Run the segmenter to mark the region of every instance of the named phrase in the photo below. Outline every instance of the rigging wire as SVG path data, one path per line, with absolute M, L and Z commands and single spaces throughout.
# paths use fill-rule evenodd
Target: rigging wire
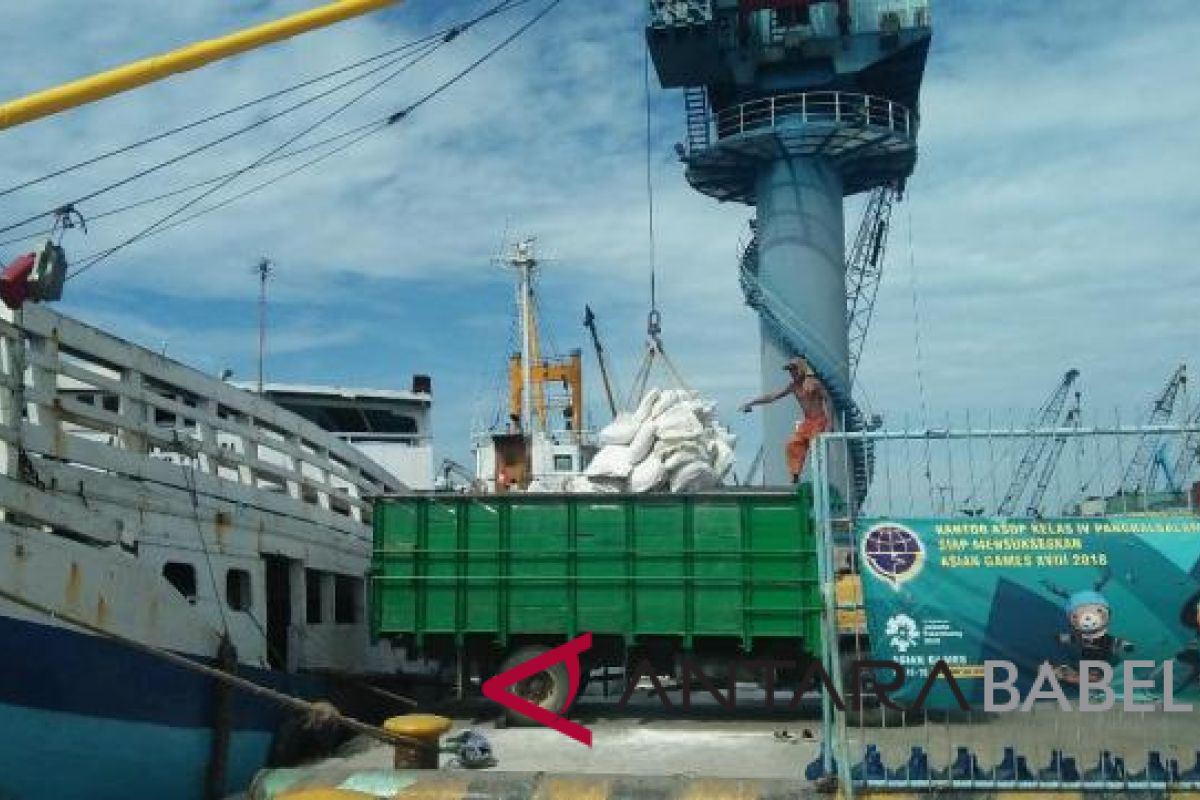
M 919 305 L 919 291 L 917 269 L 914 252 L 912 226 L 911 191 L 906 205 L 907 223 L 907 241 L 914 331 L 915 367 L 921 416 L 921 424 L 928 430 L 930 426 L 924 375 L 924 365 L 921 335 L 921 319 Z M 933 496 L 932 458 L 930 437 L 925 436 L 924 475 L 929 486 L 931 500 Z
M 232 170 L 178 188 L 89 214 L 88 220 L 99 220 L 122 214 L 140 208 L 213 184 L 238 172 L 238 170 Z M 373 121 L 295 149 L 290 150 L 264 161 L 256 170 L 271 165 L 276 164 L 319 149 L 337 141 L 361 132 L 365 129 L 380 125 L 379 121 Z M 0 241 L 0 247 L 3 247 L 48 235 L 55 229 L 51 226 L 31 233 Z
M 68 201 L 64 206 L 77 206 L 149 176 L 201 153 L 205 152 L 327 97 L 355 83 L 389 68 L 406 59 L 411 59 L 400 71 L 414 66 L 441 47 L 440 41 L 424 46 L 417 56 L 404 56 L 388 62 L 359 76 L 354 77 L 241 127 L 177 154 L 166 160 L 140 170 L 131 175 L 98 188 L 86 194 Z M 19 221 L 0 228 L 0 233 L 6 233 L 36 222 L 57 210 L 52 209 L 34 214 Z M 398 73 L 391 73 L 384 82 L 394 77 Z M 371 92 L 380 86 L 377 82 L 371 88 Z
M 249 164 L 233 172 L 213 186 L 188 200 L 134 235 L 105 250 L 86 258 L 83 264 L 68 276 L 68 280 L 92 268 L 121 250 L 151 235 L 201 201 L 221 190 L 248 171 L 261 165 L 267 159 L 279 153 L 305 136 L 330 121 L 353 105 L 384 86 L 434 50 L 430 50 L 417 59 L 385 76 L 334 109 L 328 112 Z
M 132 151 L 229 116 L 322 82 L 387 57 L 398 54 L 443 36 L 446 32 L 439 32 L 420 38 L 354 63 L 250 100 L 178 126 L 54 170 L 38 177 L 5 187 L 0 188 L 0 197 L 8 195 Z
M 320 82 L 385 58 L 385 62 L 239 128 L 185 151 L 123 179 L 102 187 L 51 210 L 39 213 L 0 228 L 1 234 L 26 226 L 64 207 L 81 204 L 211 149 L 334 94 L 409 59 L 411 67 L 482 21 L 533 0 L 504 0 L 482 14 L 456 25 L 356 63 L 192 122 L 54 171 L 38 178 L 0 190 L 2 196 L 149 144 Z
M 650 52 L 648 44 L 644 51 L 644 69 L 645 133 L 646 183 L 648 218 L 648 237 L 650 280 L 650 320 L 652 329 L 658 327 L 659 314 L 657 304 L 656 253 L 656 242 L 653 173 L 652 108 L 650 76 Z
M 504 49 L 538 23 L 564 0 L 552 0 L 545 7 L 481 56 L 406 107 L 377 121 L 359 127 L 360 134 L 339 147 L 220 203 L 196 213 L 168 227 L 164 227 L 194 205 L 222 189 L 238 177 L 262 165 L 308 133 L 325 123 L 414 64 L 409 64 L 377 82 L 245 167 L 231 173 L 212 188 L 191 199 L 138 233 L 107 249 L 86 257 L 81 265 L 68 276 L 68 280 L 77 277 L 128 246 L 225 206 L 234 201 L 273 184 L 329 157 L 406 118 L 414 111 L 449 89 Z

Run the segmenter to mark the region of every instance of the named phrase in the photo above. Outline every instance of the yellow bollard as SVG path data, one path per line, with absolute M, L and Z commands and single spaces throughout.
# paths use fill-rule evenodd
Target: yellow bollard
M 384 730 L 390 733 L 418 740 L 421 744 L 396 744 L 394 763 L 395 769 L 437 769 L 439 765 L 439 756 L 440 738 L 452 728 L 452 720 L 441 716 L 426 714 L 411 714 L 390 718 L 383 725 Z

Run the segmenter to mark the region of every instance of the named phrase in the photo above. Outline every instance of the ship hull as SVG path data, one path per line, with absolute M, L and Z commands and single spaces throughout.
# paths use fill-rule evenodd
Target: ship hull
M 52 625 L 0 616 L 0 769 L 0 800 L 56 800 L 146 797 L 203 798 L 213 745 L 214 685 L 210 678 L 107 640 Z M 228 793 L 245 787 L 266 761 L 283 714 L 277 706 L 235 691 L 226 781 Z M 244 677 L 295 691 L 316 679 L 242 668 Z

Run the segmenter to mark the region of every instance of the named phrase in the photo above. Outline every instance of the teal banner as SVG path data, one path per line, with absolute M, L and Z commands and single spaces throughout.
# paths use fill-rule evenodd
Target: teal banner
M 1078 683 L 1078 665 L 1082 660 L 1107 662 L 1114 667 L 1113 689 L 1122 697 L 1122 661 L 1175 661 L 1169 677 L 1174 698 L 1194 699 L 1200 695 L 1200 518 L 1181 516 L 1140 516 L 1136 517 L 1029 520 L 984 519 L 872 519 L 860 521 L 855 533 L 873 658 L 904 664 L 908 679 L 894 699 L 911 703 L 918 695 L 935 663 L 945 661 L 972 707 L 982 703 L 984 661 L 1007 661 L 1017 665 L 1022 696 L 1029 691 L 1042 664 L 1052 664 L 1065 692 Z M 933 708 L 954 708 L 955 699 L 942 679 L 923 705 Z M 1160 668 L 1153 672 L 1157 689 L 1139 689 L 1140 702 L 1161 698 L 1168 673 Z M 1139 680 L 1151 677 L 1149 669 L 1137 675 Z

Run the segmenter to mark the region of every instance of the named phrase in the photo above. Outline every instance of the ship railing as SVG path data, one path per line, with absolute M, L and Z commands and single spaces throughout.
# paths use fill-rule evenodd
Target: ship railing
M 812 481 L 825 607 L 821 658 L 845 706 L 841 711 L 823 696 L 826 750 L 809 775 L 836 768 L 846 790 L 991 791 L 1006 789 L 1143 792 L 1200 787 L 1195 743 L 1200 741 L 1200 714 L 1167 712 L 1165 705 L 1200 701 L 1197 643 L 1200 619 L 1200 428 L 1194 421 L 1152 426 L 1124 423 L 1119 414 L 1092 417 L 1076 405 L 1061 427 L 1037 428 L 1011 414 L 965 414 L 936 420 L 908 417 L 889 429 L 824 434 L 814 445 L 804 482 Z M 1043 664 L 1055 665 L 1070 711 L 1051 700 L 1011 714 L 984 708 L 984 661 L 1018 663 L 1022 698 L 1027 700 L 1033 673 Z M 1084 712 L 1066 668 L 1085 660 L 1106 660 L 1114 672 L 1115 706 Z M 850 664 L 898 661 L 910 676 L 894 707 L 879 701 L 870 690 L 855 692 Z M 1109 638 L 1086 650 L 1069 614 L 1078 593 L 1105 606 Z M 939 677 L 940 698 L 917 705 L 917 691 L 939 659 L 956 675 L 971 707 L 959 710 Z M 875 459 L 867 497 L 856 504 L 849 450 L 853 442 L 869 442 Z M 865 681 L 880 686 L 896 679 L 893 667 L 867 667 Z M 1142 691 L 1123 683 L 1123 663 L 1137 659 Z
M 916 136 L 916 122 L 910 110 L 900 104 L 885 98 L 857 93 L 835 92 L 809 92 L 784 94 L 754 100 L 721 109 L 713 117 L 718 139 L 768 131 L 786 125 L 822 124 L 826 125 L 868 127 L 884 129 L 910 140 Z
M 176 516 L 202 518 L 218 536 L 244 534 L 257 547 L 272 536 L 329 543 L 331 531 L 361 540 L 369 539 L 370 497 L 406 489 L 385 468 L 334 435 L 264 399 L 129 342 L 40 306 L 0 318 L 0 439 L 3 443 L 5 480 L 0 480 L 0 508 L 8 520 L 24 519 L 90 539 L 129 544 L 141 535 L 170 539 L 175 533 L 164 520 Z M 143 514 L 147 506 L 163 507 L 163 519 Z M 349 561 L 362 560 L 343 548 Z

